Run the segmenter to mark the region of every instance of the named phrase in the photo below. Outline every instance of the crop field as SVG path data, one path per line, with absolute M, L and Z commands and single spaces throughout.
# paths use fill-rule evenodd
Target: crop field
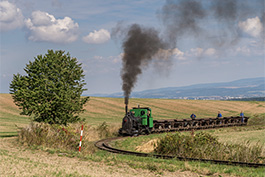
M 0 94 L 0 165 L 0 176 L 264 176 L 265 169 L 220 165 L 198 162 L 187 162 L 175 160 L 169 160 L 138 157 L 114 154 L 97 150 L 91 154 L 79 153 L 77 151 L 69 151 L 41 146 L 26 146 L 17 142 L 18 127 L 25 127 L 31 122 L 27 116 L 19 115 L 20 111 L 13 102 L 10 94 Z M 232 144 L 237 143 L 248 143 L 254 146 L 258 143 L 263 146 L 262 153 L 262 158 L 265 158 L 265 102 L 249 101 L 220 101 L 198 100 L 178 100 L 156 99 L 130 99 L 129 108 L 134 107 L 138 105 L 152 108 L 153 119 L 180 119 L 185 118 L 189 119 L 190 113 L 195 113 L 198 118 L 215 117 L 220 110 L 223 116 L 235 116 L 239 115 L 240 111 L 244 111 L 245 115 L 250 117 L 248 127 L 235 127 L 211 130 L 204 130 L 218 137 L 219 141 Z M 110 127 L 114 127 L 118 130 L 121 125 L 121 120 L 124 115 L 124 100 L 119 98 L 105 98 L 91 97 L 85 107 L 85 112 L 80 115 L 88 124 L 95 128 L 104 122 Z M 165 135 L 165 134 L 154 134 L 149 136 L 131 137 L 119 142 L 114 143 L 113 145 L 124 149 L 135 151 L 147 151 L 153 148 L 153 143 L 161 137 Z M 191 132 L 184 132 L 188 134 Z M 94 136 L 93 134 L 88 136 Z

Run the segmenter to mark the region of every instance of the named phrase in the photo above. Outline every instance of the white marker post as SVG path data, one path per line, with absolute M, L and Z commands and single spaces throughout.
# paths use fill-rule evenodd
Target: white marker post
M 80 139 L 79 150 L 79 154 L 81 150 L 82 139 L 83 133 L 83 126 L 82 124 L 81 131 Z

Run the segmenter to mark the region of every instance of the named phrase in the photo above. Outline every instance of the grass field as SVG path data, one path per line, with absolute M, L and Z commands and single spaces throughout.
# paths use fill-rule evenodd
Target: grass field
M 91 155 L 73 152 L 63 152 L 59 150 L 42 147 L 33 147 L 29 148 L 17 144 L 15 135 L 17 135 L 17 127 L 23 127 L 29 124 L 29 118 L 19 114 L 20 111 L 13 102 L 10 94 L 0 94 L 0 161 L 6 163 L 1 163 L 0 168 L 0 174 L 4 174 L 3 176 L 101 176 L 263 176 L 265 173 L 265 169 L 258 169 L 218 165 L 196 162 L 184 162 L 173 160 L 168 160 L 136 157 L 112 154 L 106 152 L 98 151 Z M 219 137 L 219 141 L 230 143 L 240 143 L 246 141 L 250 141 L 254 146 L 257 142 L 264 145 L 263 155 L 265 156 L 265 102 L 233 101 L 181 100 L 153 99 L 130 99 L 129 108 L 139 105 L 151 107 L 154 119 L 189 118 L 191 113 L 195 113 L 198 118 L 203 117 L 215 117 L 219 110 L 225 116 L 237 116 L 242 109 L 246 116 L 250 116 L 250 125 L 253 118 L 258 117 L 262 123 L 246 127 L 236 127 L 207 131 Z M 102 124 L 105 121 L 109 125 L 113 127 L 121 127 L 121 120 L 124 115 L 124 100 L 117 98 L 98 98 L 92 97 L 85 107 L 86 111 L 80 116 L 85 119 L 88 124 L 95 126 Z M 122 142 L 116 143 L 115 145 L 125 149 L 136 150 L 137 146 L 143 146 L 150 140 L 158 138 L 165 134 L 160 134 L 133 138 L 129 138 Z
M 246 116 L 254 116 L 255 114 L 259 115 L 260 114 L 265 113 L 265 103 L 253 101 L 254 102 L 240 101 L 230 101 L 192 100 L 178 100 L 156 99 L 130 99 L 129 108 L 134 107 L 138 105 L 143 106 L 147 106 L 152 108 L 153 115 L 154 119 L 171 119 L 176 118 L 180 119 L 185 118 L 189 118 L 190 114 L 195 113 L 199 119 L 199 117 L 216 117 L 218 110 L 225 116 L 237 116 L 242 109 Z M 92 125 L 98 125 L 105 121 L 109 124 L 121 125 L 121 120 L 124 114 L 124 100 L 121 98 L 98 98 L 92 97 L 89 101 L 85 107 L 85 112 L 81 114 L 81 118 L 85 118 L 88 123 Z M 29 117 L 20 115 L 20 111 L 16 105 L 14 104 L 10 94 L 0 94 L 0 123 L 0 136 L 9 136 L 16 134 L 16 126 L 26 126 L 29 122 Z
M 265 107 L 265 102 L 252 102 L 232 101 L 228 101 L 194 100 L 179 100 L 157 99 L 130 99 L 129 108 L 139 105 L 144 107 L 145 106 L 152 108 L 153 115 L 154 119 L 171 119 L 176 118 L 180 119 L 185 118 L 189 118 L 190 114 L 195 113 L 199 119 L 199 117 L 216 117 L 219 110 L 220 110 L 224 117 L 225 116 L 239 115 L 240 111 L 243 110 L 246 116 L 253 116 L 253 114 L 259 114 L 264 113 Z M 108 123 L 120 123 L 121 118 L 124 113 L 124 100 L 119 98 L 94 98 L 92 97 L 86 107 L 86 112 L 80 117 L 86 118 L 88 122 L 95 124 L 104 121 Z

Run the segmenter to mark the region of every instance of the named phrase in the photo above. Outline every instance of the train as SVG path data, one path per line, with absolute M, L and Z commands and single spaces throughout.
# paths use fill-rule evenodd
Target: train
M 245 117 L 243 118 L 239 116 L 234 116 L 218 118 L 207 118 L 185 119 L 171 119 L 153 120 L 151 108 L 147 107 L 142 107 L 141 108 L 139 104 L 138 107 L 134 107 L 128 111 L 128 108 L 126 104 L 125 111 L 125 115 L 122 121 L 122 126 L 119 130 L 119 134 L 123 136 L 136 136 L 145 134 L 165 132 L 176 131 L 181 131 L 190 130 L 203 129 L 218 128 L 222 127 L 239 126 L 243 126 L 247 125 L 249 117 Z

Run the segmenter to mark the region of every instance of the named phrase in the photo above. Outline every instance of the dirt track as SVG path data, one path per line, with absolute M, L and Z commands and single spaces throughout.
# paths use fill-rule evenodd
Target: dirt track
M 125 164 L 122 168 L 114 165 L 110 166 L 100 162 L 84 161 L 77 158 L 71 158 L 48 153 L 43 151 L 37 150 L 30 150 L 23 147 L 18 147 L 15 138 L 1 138 L 0 141 L 0 176 L 65 176 L 69 175 L 74 176 L 102 176 L 107 177 L 111 176 L 115 177 L 120 176 L 160 176 L 159 174 L 151 172 L 148 170 L 138 169 L 134 169 L 129 167 Z M 198 174 L 186 171 L 184 172 L 163 172 L 162 176 L 177 176 L 184 177 L 203 176 Z

